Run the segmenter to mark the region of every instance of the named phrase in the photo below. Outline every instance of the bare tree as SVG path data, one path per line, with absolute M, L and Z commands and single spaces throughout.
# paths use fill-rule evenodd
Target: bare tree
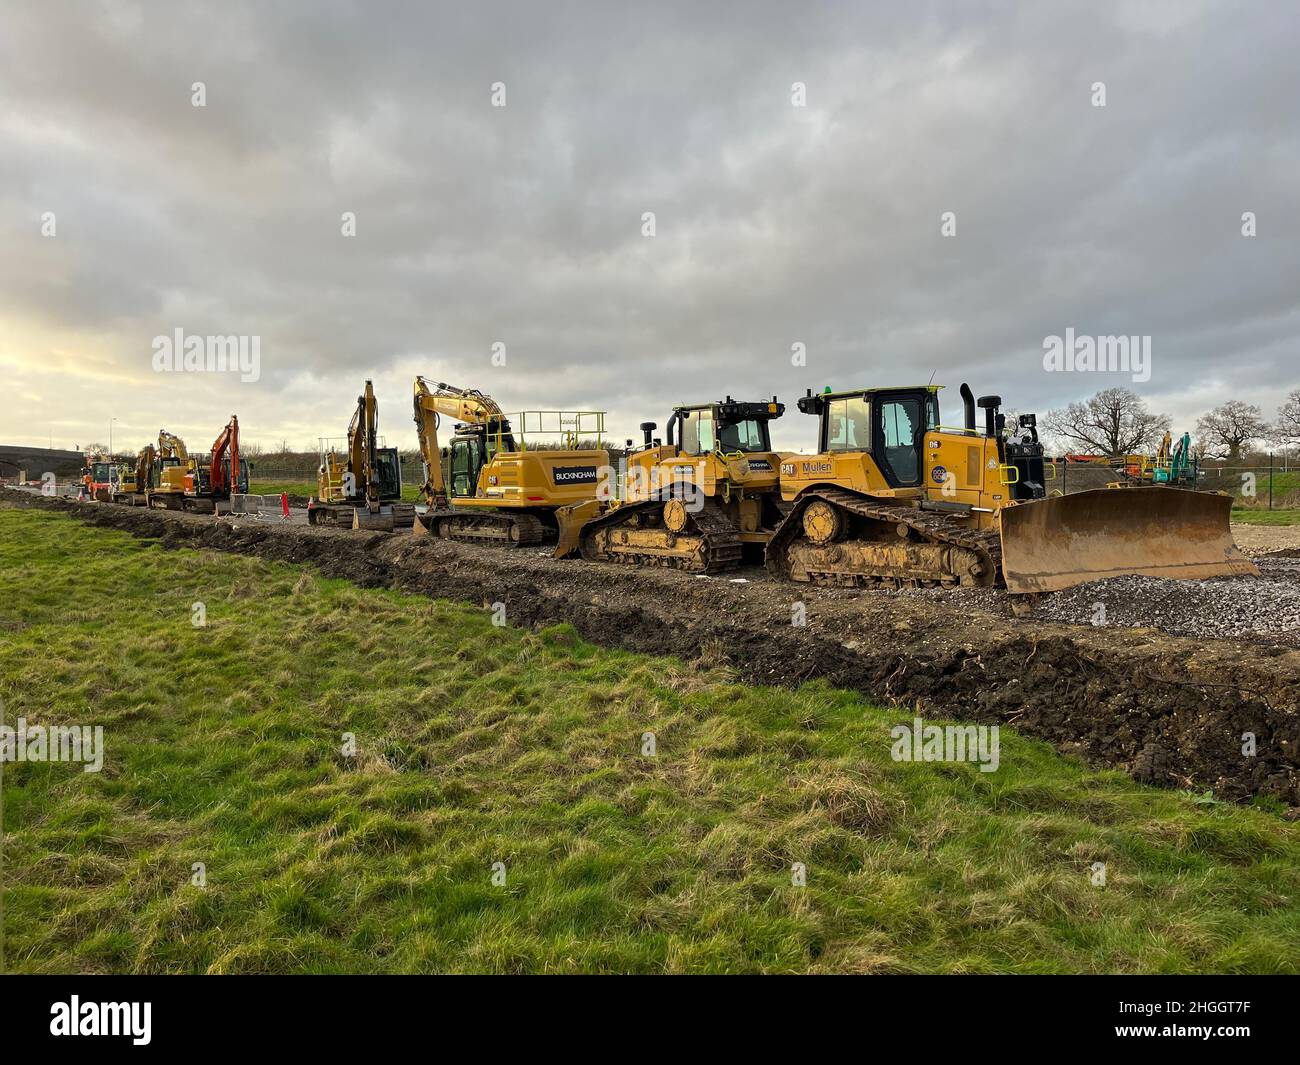
M 1264 419 L 1260 407 L 1235 400 L 1230 400 L 1201 417 L 1197 423 L 1196 432 L 1208 451 L 1233 463 L 1240 461 L 1247 444 L 1267 437 L 1270 433 L 1270 428 Z
M 1285 444 L 1293 445 L 1300 441 L 1300 388 L 1289 393 L 1285 402 L 1279 407 L 1274 425 L 1274 434 L 1278 441 Z
M 1050 411 L 1044 416 L 1043 425 L 1052 436 L 1069 444 L 1102 454 L 1113 461 L 1141 449 L 1152 449 L 1171 425 L 1169 416 L 1151 412 L 1142 398 L 1129 389 L 1116 387 L 1101 391 L 1085 402 L 1073 403 L 1064 408 Z

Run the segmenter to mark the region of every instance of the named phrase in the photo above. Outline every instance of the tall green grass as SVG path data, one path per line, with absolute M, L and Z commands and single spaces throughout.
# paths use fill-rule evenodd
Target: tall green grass
M 596 649 L 561 625 L 537 633 L 493 626 L 489 611 L 320 579 L 302 568 L 217 553 L 166 550 L 53 514 L 0 507 L 0 693 L 8 722 L 103 724 L 107 763 L 97 775 L 61 763 L 5 766 L 4 914 L 8 968 L 26 972 L 1089 972 L 1298 971 L 1300 962 L 1300 828 L 1264 810 L 1224 806 L 1138 786 L 1116 772 L 1096 773 L 1038 743 L 1004 731 L 998 773 L 963 764 L 898 764 L 889 759 L 889 727 L 912 716 L 815 682 L 793 691 L 742 686 L 709 665 Z M 642 755 L 643 733 L 656 734 L 657 757 Z M 206 627 L 191 625 L 195 602 L 206 604 Z M 794 862 L 807 866 L 806 887 L 791 883 Z M 1093 886 L 1090 869 L 1105 862 L 1106 886 Z M 195 862 L 206 867 L 206 886 L 191 883 Z M 355 735 L 356 757 L 343 754 L 344 733 Z
M 314 482 L 262 481 L 251 481 L 249 488 L 251 494 L 275 495 L 286 494 L 292 496 L 315 496 L 318 492 L 318 485 Z M 405 483 L 402 487 L 401 499 L 405 502 L 417 503 L 421 501 L 419 486 Z

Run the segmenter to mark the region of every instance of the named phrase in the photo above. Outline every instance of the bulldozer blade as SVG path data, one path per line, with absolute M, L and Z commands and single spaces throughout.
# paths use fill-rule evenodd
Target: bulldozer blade
M 1051 591 L 1119 575 L 1136 574 L 1175 579 L 1197 579 L 1226 575 L 1258 575 L 1258 569 L 1234 544 L 1230 528 L 1231 496 L 1165 487 L 1138 487 L 1088 491 L 1009 506 L 1001 511 L 1002 568 L 1008 592 L 1024 594 Z
M 599 500 L 592 499 L 579 503 L 557 508 L 555 514 L 558 530 L 557 544 L 552 557 L 563 559 L 577 552 L 582 528 L 589 521 L 602 513 L 603 507 Z

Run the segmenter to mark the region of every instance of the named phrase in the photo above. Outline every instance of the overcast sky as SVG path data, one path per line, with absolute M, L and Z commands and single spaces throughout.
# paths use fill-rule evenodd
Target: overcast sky
M 364 378 L 374 378 L 387 442 L 415 446 L 410 397 L 414 374 L 488 391 L 506 408 L 606 408 L 616 439 L 681 402 L 777 394 L 790 405 L 775 442 L 792 450 L 812 444 L 814 425 L 792 402 L 808 388 L 944 382 L 946 421 L 958 421 L 957 384 L 1039 412 L 1131 380 L 1129 375 L 1043 371 L 1043 338 L 1060 333 L 1151 335 L 1152 375 L 1134 387 L 1182 428 L 1230 395 L 1273 410 L 1300 381 L 1300 14 L 1291 2 L 761 4 L 211 2 L 206 4 L 6 0 L 0 29 L 0 442 L 71 446 L 106 440 L 111 417 L 118 450 L 140 448 L 162 425 L 203 446 L 235 412 L 247 441 L 304 446 L 343 431 Z M 174 333 L 260 336 L 260 378 L 154 372 L 152 338 Z M 1241 235 L 1245 211 L 1255 212 L 1257 236 Z M 343 212 L 355 212 L 356 236 L 343 236 Z M 806 345 L 806 366 L 792 365 L 792 344 Z M 194 82 L 204 82 L 207 106 L 193 106 Z M 506 107 L 493 107 L 493 83 L 504 83 Z M 643 213 L 655 213 L 655 236 L 643 236 Z M 949 210 L 957 233 L 940 234 Z

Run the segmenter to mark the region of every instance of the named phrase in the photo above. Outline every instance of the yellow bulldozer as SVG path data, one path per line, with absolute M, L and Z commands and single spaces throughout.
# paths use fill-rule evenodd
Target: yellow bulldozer
M 1011 593 L 1045 592 L 1124 573 L 1186 579 L 1259 572 L 1232 543 L 1229 496 L 1162 487 L 1101 490 L 1049 497 L 1035 416 L 1027 413 L 1008 432 L 997 395 L 976 398 L 963 383 L 964 425 L 954 429 L 941 425 L 937 385 L 808 394 L 797 402 L 801 412 L 819 417 L 818 453 L 785 457 L 781 464 L 781 495 L 791 507 L 767 546 L 767 567 L 779 576 L 826 585 L 959 586 L 1004 584 Z M 976 427 L 976 405 L 986 415 L 982 433 Z
M 412 526 L 415 519 L 415 505 L 401 502 L 401 464 L 397 448 L 380 446 L 378 434 L 378 407 L 371 380 L 366 380 L 348 427 L 346 456 L 323 446 L 318 473 L 318 495 L 308 505 L 308 522 L 313 525 L 328 525 L 387 532 Z
M 781 520 L 779 456 L 771 448 L 768 422 L 783 415 L 785 406 L 776 400 L 744 403 L 727 396 L 723 401 L 675 407 L 666 426 L 666 443 L 654 438 L 655 422 L 641 423 L 645 444 L 629 453 L 624 496 L 607 509 L 580 524 L 575 536 L 563 539 L 556 554 L 565 554 L 575 540 L 583 559 L 673 568 L 696 573 L 716 572 L 740 564 L 747 548 L 758 560 Z
M 413 533 L 460 541 L 495 543 L 513 548 L 557 540 L 560 531 L 557 512 L 581 516 L 594 510 L 602 474 L 607 476 L 610 466 L 608 450 L 583 446 L 593 440 L 598 445 L 603 431 L 604 412 L 529 411 L 507 417 L 490 395 L 440 382 L 432 386 L 421 376 L 414 382 L 414 416 L 426 476 L 421 493 L 428 510 L 416 518 Z M 446 448 L 440 448 L 438 432 L 442 416 L 459 421 Z M 528 447 L 527 436 L 532 436 L 559 446 Z

